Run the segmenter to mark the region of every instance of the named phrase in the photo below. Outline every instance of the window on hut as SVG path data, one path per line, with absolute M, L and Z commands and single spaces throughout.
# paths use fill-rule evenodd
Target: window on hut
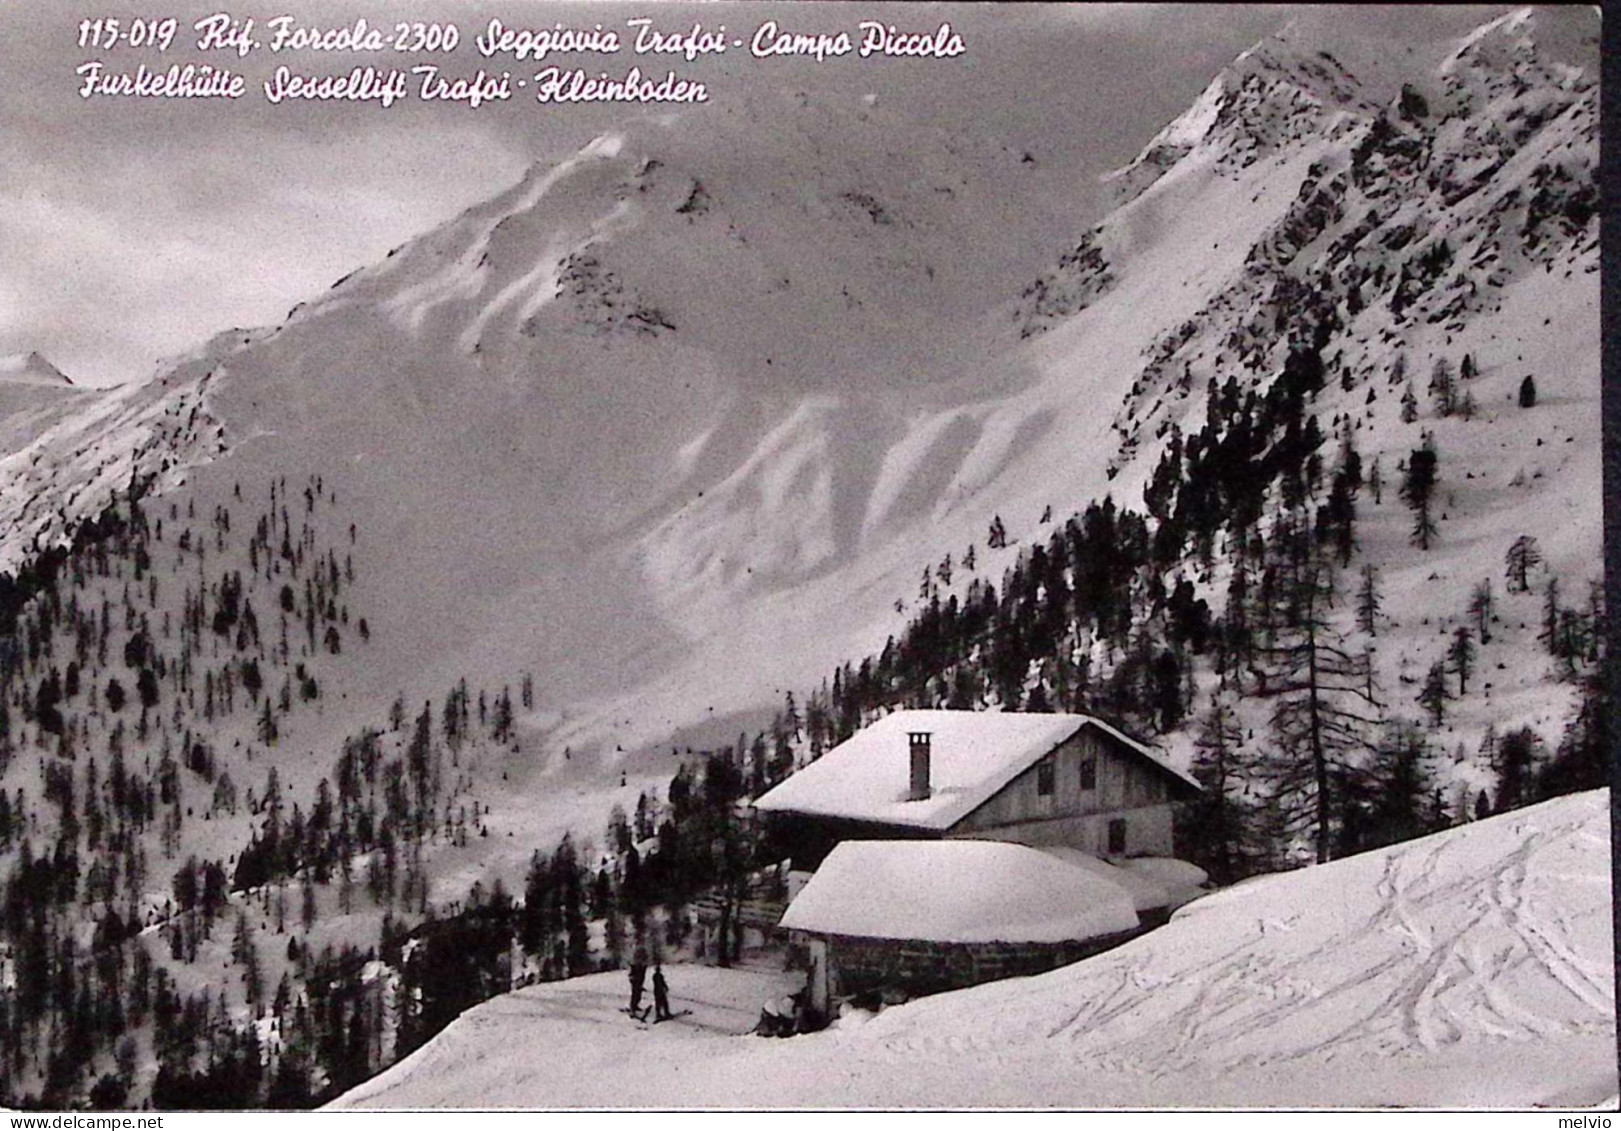
M 1125 853 L 1126 847 L 1127 821 L 1123 819 L 1114 819 L 1108 823 L 1108 855 L 1120 855 Z

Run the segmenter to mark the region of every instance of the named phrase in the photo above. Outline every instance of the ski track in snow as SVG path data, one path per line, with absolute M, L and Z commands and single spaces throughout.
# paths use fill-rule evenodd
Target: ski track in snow
M 979 1039 L 935 1038 L 921 1022 L 882 1043 L 891 1058 L 998 1050 L 1057 1041 L 1077 1066 L 1108 1067 L 1159 1077 L 1197 1067 L 1218 1071 L 1346 1052 L 1409 1055 L 1435 1051 L 1479 1033 L 1515 1041 L 1579 1035 L 1613 1023 L 1613 976 L 1607 966 L 1584 957 L 1572 942 L 1569 918 L 1551 895 L 1574 882 L 1602 878 L 1567 874 L 1542 865 L 1543 859 L 1596 837 L 1579 821 L 1543 828 L 1517 814 L 1526 837 L 1489 872 L 1460 859 L 1459 841 L 1444 836 L 1381 854 L 1384 858 L 1366 899 L 1345 892 L 1346 931 L 1322 931 L 1332 912 L 1309 925 L 1313 941 L 1303 948 L 1292 945 L 1293 921 L 1258 912 L 1245 934 L 1167 975 L 1155 965 L 1158 937 L 1074 969 L 1079 984 L 1083 967 L 1096 967 L 1078 1003 L 1044 1024 L 1036 1020 Z M 1516 987 L 1534 979 L 1569 996 L 1557 1009 L 1540 1011 L 1523 1005 L 1504 980 L 1508 974 Z M 1315 1034 L 1312 1039 L 1281 1048 L 1268 1048 L 1281 1026 Z

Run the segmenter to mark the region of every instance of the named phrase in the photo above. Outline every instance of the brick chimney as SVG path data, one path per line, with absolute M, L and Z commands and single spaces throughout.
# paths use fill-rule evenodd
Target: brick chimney
M 909 732 L 910 772 L 907 801 L 927 800 L 931 795 L 931 732 Z

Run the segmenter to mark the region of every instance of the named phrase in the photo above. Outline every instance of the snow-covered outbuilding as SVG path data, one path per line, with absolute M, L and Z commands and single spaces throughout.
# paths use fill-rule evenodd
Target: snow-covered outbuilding
M 1011 842 L 964 840 L 850 840 L 837 845 L 791 903 L 781 924 L 809 954 L 811 1006 L 825 1015 L 834 998 L 897 991 L 914 996 L 1052 969 L 1106 949 L 1138 932 L 1140 923 L 1131 892 L 1102 870 L 1121 871 L 1093 859 L 1087 867 L 1064 855 Z
M 1033 846 L 1064 846 L 1109 859 L 1143 856 L 1166 857 L 1173 855 L 1173 802 L 1197 795 L 1201 787 L 1156 751 L 1096 718 L 1078 714 L 905 710 L 881 718 L 755 800 L 772 837 L 798 870 L 812 870 L 841 842 L 852 840 L 959 838 L 1008 841 Z

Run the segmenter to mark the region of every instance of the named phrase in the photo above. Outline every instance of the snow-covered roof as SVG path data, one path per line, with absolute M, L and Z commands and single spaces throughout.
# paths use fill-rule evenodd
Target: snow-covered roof
M 944 831 L 973 811 L 1035 762 L 1087 725 L 1101 729 L 1168 775 L 1197 790 L 1197 782 L 1165 761 L 1163 756 L 1093 717 L 1079 714 L 903 710 L 879 719 L 757 799 L 755 809 L 767 812 L 794 812 Z M 910 766 L 909 732 L 931 733 L 930 798 L 908 802 Z
M 1042 846 L 1037 850 L 1063 863 L 1080 869 L 1120 888 L 1131 898 L 1135 910 L 1140 911 L 1168 907 L 1171 898 L 1167 887 L 1145 873 L 1120 867 L 1078 849 L 1066 846 Z
M 1187 861 L 1164 857 L 1137 857 L 1120 860 L 1120 866 L 1127 871 L 1149 878 L 1167 890 L 1172 898 L 1172 906 L 1177 906 L 1203 893 L 1203 887 L 1209 879 L 1208 873 L 1203 869 Z
M 1130 897 L 1120 885 L 1041 851 L 1013 843 L 971 840 L 845 841 L 833 850 L 786 911 L 781 926 L 814 933 L 941 942 L 1057 942 L 1087 939 L 1134 930 L 1140 925 Z

